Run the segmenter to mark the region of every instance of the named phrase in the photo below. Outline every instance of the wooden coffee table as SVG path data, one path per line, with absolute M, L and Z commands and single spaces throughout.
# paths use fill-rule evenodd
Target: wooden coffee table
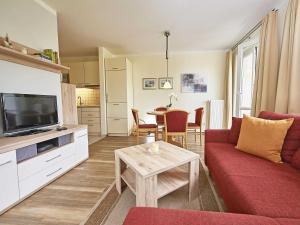
M 119 193 L 122 194 L 122 187 L 127 185 L 136 196 L 136 206 L 157 207 L 157 203 L 158 199 L 188 184 L 189 186 L 189 200 L 190 200 L 198 196 L 199 184 L 199 155 L 184 149 L 162 141 L 158 141 L 160 151 L 159 154 L 151 154 L 148 150 L 153 143 L 144 144 L 121 149 L 115 150 L 115 163 L 116 183 L 116 187 Z M 187 172 L 178 167 L 185 164 L 189 164 L 189 171 Z

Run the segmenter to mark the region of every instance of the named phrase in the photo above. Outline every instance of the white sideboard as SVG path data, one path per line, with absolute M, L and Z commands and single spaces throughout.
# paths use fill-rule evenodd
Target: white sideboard
M 34 135 L 19 137 L 12 137 L 0 138 L 0 185 L 1 189 L 0 194 L 0 214 L 4 213 L 8 209 L 26 198 L 79 164 L 89 158 L 88 145 L 87 126 L 80 125 L 78 126 L 69 126 L 69 129 L 64 131 L 51 131 Z M 39 153 L 35 156 L 21 162 L 17 162 L 17 153 L 18 149 L 55 138 L 60 137 L 65 135 L 70 135 L 70 142 L 60 147 L 56 147 L 41 153 Z

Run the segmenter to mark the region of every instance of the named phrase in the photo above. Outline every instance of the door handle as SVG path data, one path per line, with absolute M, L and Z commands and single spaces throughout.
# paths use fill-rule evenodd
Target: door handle
M 62 156 L 60 155 L 62 154 L 58 155 L 52 158 L 45 161 L 46 163 L 47 161 L 47 163 L 52 161 Z
M 0 163 L 0 167 L 1 167 L 8 164 L 12 162 L 12 160 L 10 160 L 8 161 L 1 164 Z
M 51 173 L 46 175 L 48 177 L 49 177 L 53 175 L 63 169 L 61 168 L 60 168 L 55 171 Z

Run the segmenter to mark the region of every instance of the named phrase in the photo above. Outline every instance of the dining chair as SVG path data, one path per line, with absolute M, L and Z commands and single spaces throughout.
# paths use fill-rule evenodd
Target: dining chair
M 164 125 L 164 116 L 157 115 L 156 117 L 156 121 L 157 125 Z M 165 107 L 159 107 L 154 110 L 156 111 L 167 111 L 167 108 Z
M 188 131 L 190 131 L 194 132 L 195 138 L 195 143 L 197 140 L 197 130 L 201 131 L 199 132 L 200 136 L 200 145 L 202 145 L 202 121 L 204 110 L 204 108 L 202 107 L 195 109 L 195 122 L 193 123 L 188 123 Z
M 138 110 L 134 109 L 132 109 L 132 112 L 136 126 L 136 129 L 137 143 L 139 143 L 139 140 L 140 134 L 145 134 L 154 133 L 155 135 L 155 140 L 157 140 L 158 131 L 158 127 L 157 124 L 150 124 L 142 123 L 141 125 L 140 121 L 144 122 L 143 120 L 139 119 L 139 115 Z
M 165 123 L 164 132 L 164 138 L 167 143 L 169 139 L 169 138 L 176 137 L 181 137 L 181 143 L 184 148 L 187 148 L 187 130 L 188 112 L 181 110 L 169 110 L 171 111 L 167 111 L 164 115 L 164 125 Z

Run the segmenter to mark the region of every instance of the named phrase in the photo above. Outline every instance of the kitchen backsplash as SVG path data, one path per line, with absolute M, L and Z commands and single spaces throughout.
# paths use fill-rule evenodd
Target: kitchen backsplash
M 80 101 L 78 97 L 81 97 L 81 105 L 100 105 L 100 91 L 99 89 L 91 88 L 76 88 L 77 104 L 78 105 L 80 105 Z

